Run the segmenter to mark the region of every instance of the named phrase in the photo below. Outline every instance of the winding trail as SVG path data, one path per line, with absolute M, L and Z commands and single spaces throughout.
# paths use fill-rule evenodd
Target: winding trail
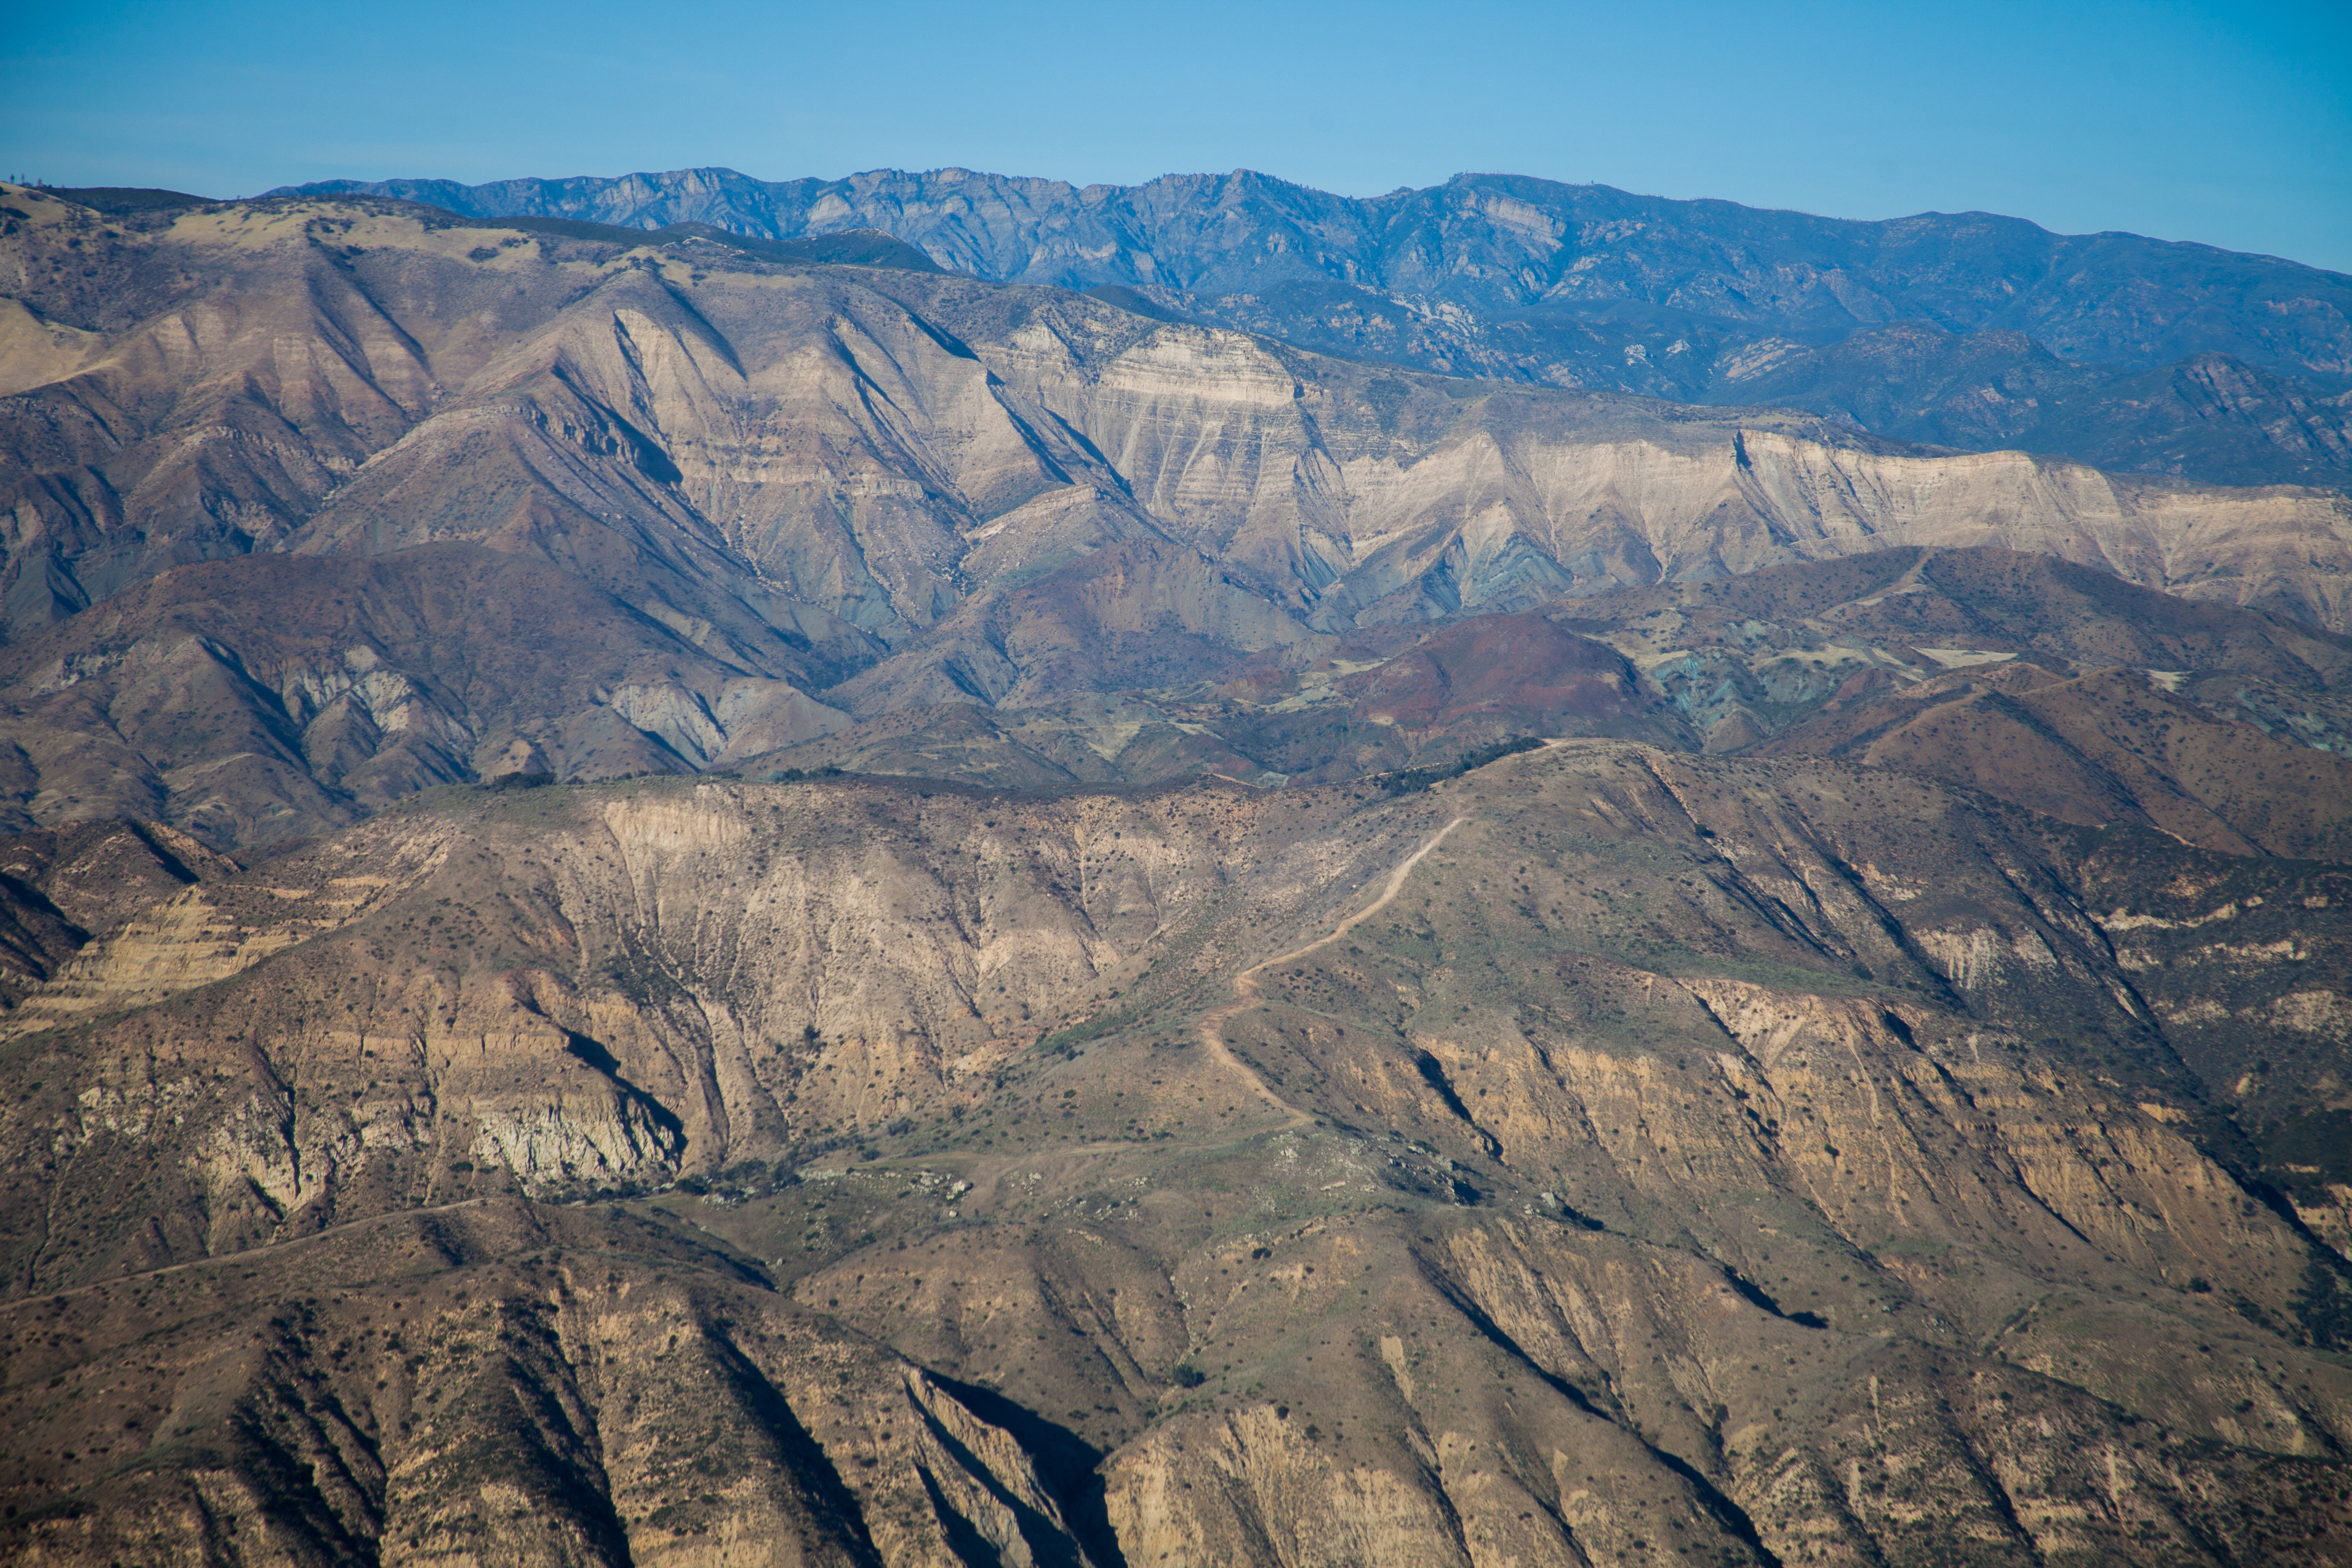
M 1258 977 L 1263 970 L 1297 960 L 1341 938 L 1390 904 L 1398 896 L 1412 868 L 1468 817 L 1457 816 L 1449 821 L 1415 851 L 1394 868 L 1381 896 L 1316 941 L 1264 961 L 1239 973 L 1232 983 L 1235 1000 L 1202 1015 L 1198 1025 L 1199 1039 L 1222 1064 L 1245 1080 L 1268 1105 L 1286 1115 L 1291 1126 L 1309 1124 L 1314 1119 L 1275 1094 L 1257 1072 L 1233 1053 L 1223 1037 L 1223 1026 L 1232 1018 L 1262 1001 Z

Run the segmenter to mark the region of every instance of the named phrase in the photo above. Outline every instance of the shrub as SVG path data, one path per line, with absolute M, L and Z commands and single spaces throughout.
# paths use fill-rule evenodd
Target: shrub
M 1538 737 L 1523 735 L 1482 747 L 1463 755 L 1452 763 L 1406 770 L 1383 776 L 1381 790 L 1391 797 L 1414 792 L 1456 777 L 1514 754 L 1542 748 L 1543 742 Z

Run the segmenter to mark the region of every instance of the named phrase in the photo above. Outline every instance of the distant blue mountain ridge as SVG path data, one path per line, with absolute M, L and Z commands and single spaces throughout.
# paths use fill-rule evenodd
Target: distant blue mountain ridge
M 1829 415 L 1892 437 L 1965 448 L 2022 445 L 2122 468 L 2239 483 L 2352 484 L 2352 278 L 2284 259 L 2121 233 L 2059 236 L 2025 220 L 1977 212 L 1855 221 L 1505 174 L 1463 174 L 1436 186 L 1366 198 L 1335 195 L 1253 172 L 1166 176 L 1136 185 L 1088 185 L 951 169 L 771 182 L 710 167 L 609 178 L 337 181 L 279 188 L 270 195 L 374 195 L 428 204 L 468 217 L 562 217 L 650 230 L 689 221 L 778 241 L 873 228 L 915 246 L 942 268 L 992 280 L 1076 289 L 1328 353 L 1462 375 L 1613 390 L 1709 405 L 1769 400 Z

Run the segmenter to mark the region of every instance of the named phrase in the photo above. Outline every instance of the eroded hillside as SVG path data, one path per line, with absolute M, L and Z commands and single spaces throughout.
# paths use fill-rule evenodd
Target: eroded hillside
M 1396 775 L 1522 736 L 1611 736 L 1719 754 L 1840 757 L 1962 784 L 2085 826 L 2139 824 L 2217 850 L 2344 859 L 2352 778 L 2341 753 L 2352 738 L 2352 641 L 2277 616 L 2178 599 L 2053 557 L 1988 549 L 1894 549 L 1716 580 L 1595 595 L 1543 612 L 1470 617 L 1434 631 L 1388 626 L 1290 646 L 1243 661 L 1224 679 L 987 714 L 968 704 L 912 708 L 738 763 L 749 777 L 836 769 L 1038 789 L 1209 773 L 1263 785 Z
M 9 781 L 20 825 L 122 813 L 186 824 L 224 848 L 335 826 L 430 784 L 545 770 L 568 778 L 720 765 L 863 720 L 944 704 L 1016 710 L 1232 678 L 1247 661 L 1437 623 L 1916 545 L 2039 551 L 2176 595 L 2342 626 L 2352 542 L 2340 496 L 2130 480 L 2021 453 L 1932 454 L 1785 410 L 1703 411 L 1622 395 L 1468 381 L 1352 363 L 1088 296 L 883 265 L 841 265 L 681 230 L 638 244 L 589 226 L 503 228 L 375 198 L 200 204 L 110 215 L 11 186 L 0 276 L 13 279 L 0 437 Z
M 878 227 L 952 270 L 997 280 L 1064 286 L 1274 337 L 1314 351 L 1505 381 L 1612 390 L 1701 403 L 1797 405 L 1899 440 L 2061 453 L 2103 468 L 2191 476 L 2212 482 L 2345 484 L 2352 445 L 2342 378 L 2352 364 L 2346 278 L 2291 262 L 2125 235 L 2056 236 L 2021 220 L 1978 213 L 1855 222 L 1498 174 L 1463 174 L 1437 186 L 1352 199 L 1246 171 L 1087 187 L 964 170 L 870 170 L 836 180 L 766 181 L 709 168 L 562 180 L 325 182 L 277 195 L 403 196 L 480 218 L 543 214 L 655 229 L 688 219 L 744 235 L 843 245 Z
M 241 871 L 215 866 L 96 938 L 11 1016 L 6 1077 L 7 1526 L 29 1560 L 408 1561 L 520 1552 L 550 1560 L 1206 1563 L 2340 1561 L 2350 1518 L 2352 1271 L 2342 1248 L 2352 1173 L 2311 1152 L 2344 1092 L 2345 873 L 2326 864 L 2215 854 L 2141 828 L 2077 826 L 1912 774 L 1837 760 L 1734 760 L 1583 740 L 1512 757 L 1425 791 L 1226 785 L 1029 797 L 908 782 L 660 782 L 433 795 Z

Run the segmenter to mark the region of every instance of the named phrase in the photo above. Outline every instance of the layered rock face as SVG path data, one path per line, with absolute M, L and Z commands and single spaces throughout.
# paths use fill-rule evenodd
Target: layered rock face
M 1262 1563 L 2341 1562 L 2352 1532 L 2352 954 L 2344 928 L 2352 836 L 2352 525 L 2331 493 L 2130 481 L 2059 460 L 1906 448 L 1790 412 L 1729 413 L 1339 361 L 1163 306 L 945 274 L 882 235 L 764 246 L 711 230 L 490 226 L 372 197 L 95 208 L 10 188 L 0 466 L 0 1552 L 27 1563 Z
M 725 169 L 568 180 L 327 182 L 276 195 L 402 196 L 478 218 L 546 214 L 655 229 L 689 220 L 771 239 L 882 229 L 968 276 L 1075 288 L 1286 340 L 1303 348 L 1458 374 L 1723 404 L 1782 403 L 1856 422 L 1879 435 L 1976 448 L 2017 446 L 2129 471 L 2182 474 L 2214 482 L 2344 485 L 2352 437 L 2344 395 L 2352 363 L 2352 295 L 2340 273 L 2120 234 L 2067 237 L 1992 214 L 1925 215 L 1874 224 L 1635 195 L 1606 187 L 1485 174 L 1367 200 L 1335 196 L 1249 172 L 1085 187 L 966 171 L 871 171 L 837 181 L 761 182 Z
M 5 1049 L 10 1542 L 27 1561 L 636 1560 L 1464 1563 L 1590 1560 L 2340 1562 L 2352 1395 L 2336 1354 L 2352 1316 L 2330 1162 L 2267 1131 L 2326 1115 L 2347 1064 L 2340 868 L 2218 854 L 2140 827 L 2082 827 L 1882 766 L 1700 757 L 1624 742 L 1570 741 L 1391 798 L 1359 787 L 1185 788 L 1029 798 L 921 784 L 672 782 L 442 793 L 240 871 L 216 866 L 98 937 L 16 1012 Z
M 2352 394 L 2302 383 L 2211 351 L 2136 374 L 2117 376 L 2112 367 L 2068 364 L 2020 331 L 1951 334 L 1918 322 L 1856 333 L 1839 343 L 1790 354 L 1742 380 L 1741 401 L 1790 405 L 1844 418 L 1889 437 L 1964 447 L 2011 447 L 2068 455 L 2106 470 L 2179 475 L 2231 484 L 2300 483 L 2345 489 L 2352 473 Z
M 1681 316 L 1682 353 L 1642 337 L 1652 374 L 1685 379 L 1627 382 L 1622 389 L 1680 395 L 1705 384 L 1712 356 L 1689 351 L 1736 324 L 1807 343 L 1897 321 L 1930 320 L 1948 331 L 2028 331 L 2068 358 L 2144 366 L 2208 349 L 2275 366 L 2340 374 L 2352 368 L 2340 276 L 2278 260 L 2116 234 L 2065 237 L 1993 214 L 1930 215 L 1875 224 L 1635 195 L 1607 187 L 1507 175 L 1463 175 L 1440 186 L 1366 199 L 1341 198 L 1244 170 L 1228 176 L 1171 176 L 1136 187 L 1087 186 L 950 169 L 921 174 L 877 169 L 838 181 L 759 182 L 727 169 L 564 181 L 520 180 L 470 186 L 445 181 L 333 182 L 271 193 L 321 197 L 363 194 L 408 198 L 477 218 L 541 214 L 653 229 L 688 220 L 778 239 L 859 228 L 886 229 L 963 273 L 1006 281 L 1174 290 L 1190 304 L 1325 287 L 1356 319 L 1348 351 L 1430 352 L 1449 336 L 1434 304 L 1540 326 L 1543 311 L 1613 325 L 1648 310 Z M 2279 320 L 2215 309 L 2224 282 L 2254 291 L 2289 280 L 2311 307 Z
M 1928 456 L 1788 413 L 1703 414 L 1613 395 L 1470 383 L 1327 359 L 1221 327 L 1165 321 L 1079 295 L 914 271 L 767 258 L 694 236 L 644 246 L 465 225 L 380 201 L 232 203 L 110 218 L 33 191 L 0 240 L 37 331 L 10 352 L 16 391 L 0 408 L 9 648 L 0 657 L 14 825 L 121 815 L 185 824 L 222 848 L 332 826 L 431 784 L 507 773 L 591 776 L 727 765 L 875 716 L 944 703 L 1012 707 L 1230 677 L 1248 658 L 1377 630 L 1911 545 L 2038 550 L 2176 595 L 2343 626 L 2352 535 L 2340 499 L 2323 492 L 2145 484 L 2015 453 Z

